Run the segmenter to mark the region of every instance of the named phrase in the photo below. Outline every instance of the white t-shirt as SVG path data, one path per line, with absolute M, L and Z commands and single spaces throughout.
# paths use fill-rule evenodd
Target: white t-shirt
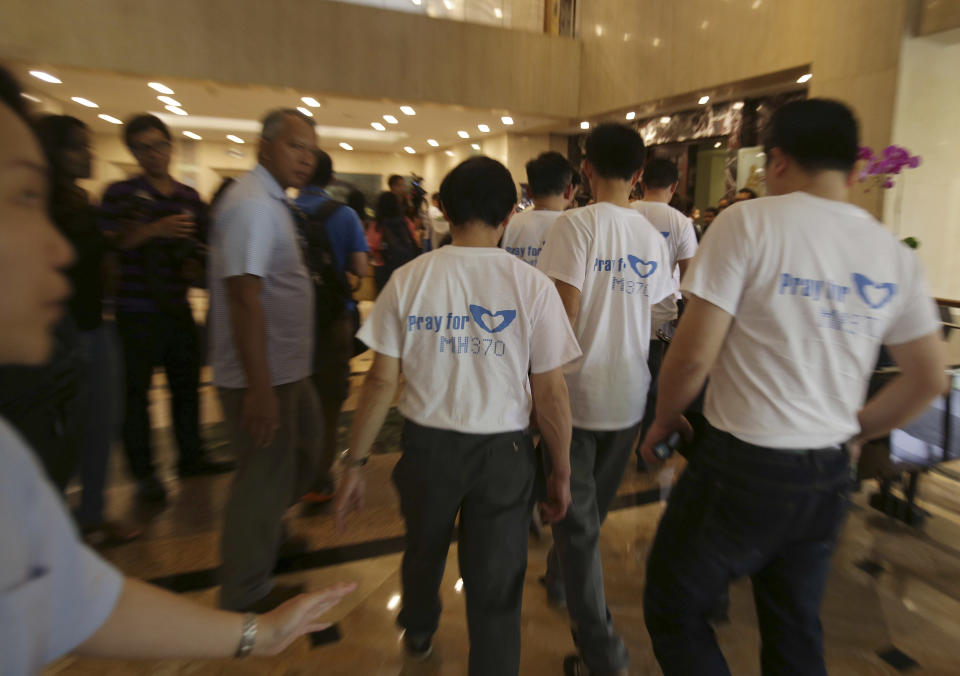
M 514 216 L 506 228 L 500 245 L 508 252 L 515 255 L 528 264 L 536 266 L 540 252 L 545 241 L 546 234 L 555 221 L 563 212 L 547 210 L 529 209 Z
M 709 380 L 704 413 L 711 424 L 749 443 L 774 448 L 797 449 L 821 448 L 841 444 L 859 432 L 857 413 L 864 403 L 869 377 L 875 366 L 881 344 L 901 344 L 938 330 L 939 318 L 917 258 L 865 211 L 853 205 L 798 192 L 737 203 L 724 211 L 712 224 L 681 288 L 735 316 Z
M 438 248 L 442 239 L 449 231 L 449 224 L 441 209 L 431 204 L 428 209 L 428 214 L 431 236 L 432 248 Z
M 406 418 L 425 426 L 478 434 L 490 434 L 527 429 L 532 403 L 528 372 L 538 374 L 561 367 L 581 355 L 556 287 L 541 273 L 499 248 L 460 247 L 451 245 L 419 257 L 395 271 L 357 335 L 364 343 L 381 354 L 402 359 L 404 386 L 398 409 Z
M 580 307 L 574 328 L 584 356 L 566 368 L 574 426 L 590 430 L 618 430 L 630 427 L 642 420 L 650 378 L 647 362 L 652 306 L 671 294 L 674 288 L 670 272 L 670 257 L 663 237 L 645 218 L 632 209 L 604 202 L 564 212 L 549 231 L 537 267 L 552 278 L 569 284 L 581 291 Z

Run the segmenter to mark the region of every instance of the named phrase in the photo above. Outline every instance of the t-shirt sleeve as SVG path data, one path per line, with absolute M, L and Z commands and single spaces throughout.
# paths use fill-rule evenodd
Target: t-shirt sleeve
M 530 352 L 531 372 L 535 374 L 544 373 L 560 367 L 580 357 L 582 353 L 557 290 L 553 284 L 548 283 L 544 285 L 535 303 L 531 329 Z
M 220 253 L 223 258 L 222 277 L 226 278 L 245 275 L 265 277 L 269 269 L 273 243 L 272 238 L 273 231 L 272 214 L 269 206 L 254 200 L 246 200 L 233 205 L 218 216 L 218 229 L 222 232 L 221 249 Z
M 348 217 L 348 231 L 349 233 L 348 246 L 349 253 L 369 252 L 370 248 L 367 242 L 362 223 L 353 208 L 347 207 Z
M 677 252 L 677 261 L 687 260 L 695 256 L 698 247 L 695 230 L 692 221 L 683 217 L 678 233 Z
M 905 280 L 902 285 L 900 304 L 898 314 L 894 317 L 883 338 L 884 344 L 895 345 L 909 342 L 930 334 L 938 330 L 941 324 L 936 303 L 932 298 L 921 266 L 915 254 L 904 247 L 902 254 L 905 260 Z
M 659 258 L 665 264 L 659 264 L 650 279 L 647 292 L 651 305 L 659 303 L 676 292 L 676 287 L 673 275 L 673 268 L 668 265 L 671 260 L 669 248 L 664 239 L 657 233 L 653 240 L 658 244 L 660 249 Z
M 585 234 L 575 226 L 568 216 L 562 214 L 547 232 L 545 244 L 538 258 L 537 268 L 551 278 L 569 284 L 582 292 L 586 271 L 587 242 Z
M 725 211 L 711 226 L 681 285 L 681 291 L 698 296 L 732 315 L 736 314 L 749 274 L 749 266 L 745 251 L 748 247 L 752 250 L 761 246 L 761 242 L 747 238 L 742 209 Z M 763 253 L 755 251 L 755 256 Z
M 394 273 L 378 297 L 370 314 L 357 333 L 357 337 L 370 348 L 389 357 L 401 358 L 403 350 L 403 322 L 399 314 L 399 303 L 397 279 L 397 273 Z

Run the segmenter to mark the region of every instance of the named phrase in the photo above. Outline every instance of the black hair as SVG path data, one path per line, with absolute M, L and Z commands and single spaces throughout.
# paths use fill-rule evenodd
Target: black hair
M 506 219 L 517 203 L 517 190 L 510 172 L 500 162 L 485 156 L 475 156 L 464 161 L 447 174 L 440 187 L 441 201 L 452 226 L 459 226 L 472 221 L 479 221 L 491 227 L 497 227 Z
M 756 199 L 758 196 L 756 192 L 752 189 L 748 187 L 743 187 L 738 190 L 736 194 L 742 193 L 746 193 L 749 195 L 749 199 Z
M 394 174 L 389 177 L 388 182 L 388 186 L 391 187 L 397 182 L 400 181 L 405 183 L 403 176 Z
M 551 151 L 542 153 L 537 157 L 527 162 L 526 169 L 531 197 L 536 198 L 562 194 L 572 183 L 574 171 L 568 160 L 561 153 Z
M 380 195 L 378 199 L 375 215 L 375 219 L 378 223 L 382 223 L 388 220 L 402 216 L 400 206 L 396 196 L 391 191 L 383 191 Z
M 317 165 L 311 178 L 308 184 L 324 188 L 328 186 L 333 177 L 333 167 L 332 160 L 329 154 L 322 150 L 318 149 L 316 151 Z
M 709 206 L 704 209 L 704 213 L 711 213 L 715 216 L 719 214 L 719 210 L 717 207 L 713 206 Z
M 765 131 L 764 148 L 769 160 L 771 149 L 777 148 L 794 159 L 802 169 L 808 172 L 827 170 L 851 171 L 857 160 L 859 145 L 858 124 L 850 108 L 838 101 L 814 98 L 786 103 L 774 112 Z
M 586 159 L 590 162 L 598 176 L 602 178 L 628 180 L 643 167 L 646 153 L 643 141 L 636 131 L 624 125 L 612 123 L 605 123 L 596 127 L 587 138 L 585 146 Z
M 87 131 L 88 127 L 85 123 L 74 117 L 63 115 L 44 115 L 35 121 L 34 126 L 50 166 L 55 173 L 61 171 L 60 160 L 61 152 L 67 144 L 69 133 L 75 130 Z
M 367 218 L 366 211 L 366 201 L 363 192 L 356 188 L 352 188 L 348 194 L 346 204 L 356 212 L 361 221 L 366 222 Z
M 645 167 L 642 182 L 646 186 L 655 189 L 665 189 L 670 187 L 679 180 L 679 172 L 675 164 L 670 160 L 663 158 L 651 158 L 647 163 Z
M 17 80 L 6 70 L 0 65 L 0 102 L 9 108 L 26 123 L 31 126 L 29 115 L 24 99 L 21 94 L 22 90 Z
M 150 129 L 155 129 L 161 132 L 168 141 L 172 141 L 172 136 L 168 128 L 164 122 L 156 116 L 149 114 L 138 114 L 127 121 L 124 126 L 123 133 L 123 139 L 128 148 L 132 148 L 132 138 L 137 135 Z

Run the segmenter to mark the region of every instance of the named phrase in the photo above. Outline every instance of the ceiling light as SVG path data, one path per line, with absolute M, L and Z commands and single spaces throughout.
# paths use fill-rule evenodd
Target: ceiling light
M 112 124 L 119 125 L 123 124 L 122 120 L 112 116 L 105 114 L 99 114 L 98 117 L 103 120 Z
M 190 131 L 185 131 L 184 130 L 183 135 L 189 138 L 197 141 L 202 140 L 202 137 L 194 132 Z
M 720 148 L 722 144 L 720 141 L 716 141 L 713 147 L 716 148 Z
M 404 146 L 404 151 L 411 155 L 416 154 L 416 153 L 415 149 L 410 146 Z
M 90 100 L 82 97 L 72 97 L 71 100 L 83 106 L 90 108 L 99 108 L 98 104 L 97 104 Z
M 54 84 L 62 84 L 62 81 L 58 78 L 50 74 L 43 71 L 33 70 L 28 73 L 34 77 L 43 81 Z
M 352 151 L 353 147 L 349 144 L 345 142 L 341 142 L 340 144 L 339 142 L 339 147 L 347 151 Z
M 411 0 L 412 2 L 415 6 L 419 6 L 422 4 L 422 0 Z
M 321 107 L 321 103 L 313 97 L 307 96 L 301 98 L 302 102 L 308 106 L 315 108 Z
M 464 584 L 462 578 L 458 578 L 458 579 L 454 586 L 456 592 L 460 593 L 463 589 Z
M 652 46 L 654 47 L 658 47 L 661 43 L 661 39 L 659 37 L 655 37 L 652 42 Z
M 395 610 L 400 604 L 401 598 L 399 594 L 394 594 L 389 600 L 387 606 L 388 610 Z
M 732 105 L 732 109 L 735 110 L 739 110 L 743 108 L 744 106 L 744 102 L 742 101 L 737 101 L 739 102 L 734 102 Z
M 488 133 L 490 132 L 490 128 L 488 125 L 484 124 L 478 124 L 477 127 L 480 132 L 484 133 Z
M 148 86 L 161 94 L 170 95 L 174 94 L 173 90 L 159 82 L 149 82 Z
M 807 82 L 812 79 L 812 74 L 808 73 L 807 73 L 798 78 L 796 82 L 800 84 L 806 83 Z
M 300 113 L 308 117 L 313 117 L 314 115 L 312 111 L 305 107 L 300 106 L 296 108 Z
M 439 146 L 439 142 L 434 139 L 427 139 L 427 144 L 432 147 L 437 147 Z
M 28 100 L 34 103 L 41 103 L 41 99 L 26 92 L 22 92 L 21 95 L 23 98 Z
M 661 124 L 667 124 L 673 119 L 669 116 L 662 116 L 659 120 Z
M 183 110 L 183 109 L 176 106 L 166 105 L 165 109 L 177 115 L 184 116 L 188 115 L 187 111 Z
M 370 124 L 375 130 L 380 131 L 384 131 L 387 129 L 386 128 L 382 123 L 378 122 L 374 122 Z
M 401 106 L 400 110 L 403 114 L 408 116 L 412 116 L 416 115 L 415 110 L 410 106 Z
M 707 20 L 705 20 L 701 23 L 700 28 L 703 30 L 707 29 L 709 25 L 709 21 Z
M 446 149 L 445 154 L 450 157 L 454 157 L 455 155 L 455 153 L 451 150 L 447 150 Z
M 698 101 L 699 105 L 703 105 L 709 102 L 710 98 L 708 95 L 703 95 L 705 96 L 700 97 Z
M 469 134 L 466 130 L 461 130 L 457 132 L 459 137 L 463 139 L 467 139 L 469 138 Z
M 452 11 L 454 8 L 454 2 L 451 0 L 444 0 L 443 4 L 448 11 Z
M 513 125 L 514 121 L 512 117 L 508 116 L 504 116 L 500 119 L 504 125 Z
M 178 107 L 182 105 L 179 101 L 169 96 L 161 95 L 156 98 L 165 104 Z
M 584 130 L 588 130 L 590 127 L 590 123 L 587 121 L 582 121 L 580 124 L 580 128 Z
M 753 4 L 751 5 L 752 9 L 757 9 L 761 6 L 762 2 L 762 0 L 754 0 Z
M 384 114 L 383 119 L 390 124 L 398 124 L 398 122 L 397 118 L 391 115 L 385 115 Z
M 231 141 L 238 144 L 243 144 L 244 140 L 236 135 L 230 134 L 226 136 L 226 138 Z
M 477 151 L 481 150 L 481 146 L 479 144 L 475 143 L 474 142 L 471 146 L 473 150 L 477 150 Z
M 494 8 L 493 12 L 496 18 L 501 19 L 503 18 L 503 13 L 502 9 L 498 7 L 499 8 Z
M 632 111 L 626 114 L 626 120 L 634 120 L 636 117 L 636 113 Z

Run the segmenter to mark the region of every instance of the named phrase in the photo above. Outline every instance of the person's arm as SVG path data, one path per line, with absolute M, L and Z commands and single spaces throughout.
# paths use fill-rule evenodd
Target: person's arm
M 121 227 L 118 232 L 115 241 L 117 248 L 125 250 L 136 248 L 155 238 L 190 238 L 196 231 L 196 224 L 193 217 L 185 214 L 174 214 L 151 222 L 139 224 L 132 224 Z
M 900 369 L 900 373 L 868 401 L 858 415 L 861 431 L 851 443 L 858 445 L 883 436 L 914 418 L 925 410 L 936 396 L 947 393 L 949 385 L 945 370 L 946 358 L 943 343 L 938 333 L 932 333 L 906 343 L 886 346 L 892 357 Z
M 363 467 L 353 464 L 366 458 L 383 424 L 398 387 L 400 372 L 400 359 L 375 352 L 374 360 L 365 380 L 351 429 L 349 450 L 346 459 L 348 466 L 337 492 L 335 508 L 337 530 L 342 533 L 346 530 L 346 520 L 351 511 L 363 509 L 365 493 L 365 479 L 363 475 Z
M 581 293 L 577 287 L 562 281 L 554 279 L 555 285 L 562 302 L 571 326 L 575 326 L 580 307 Z
M 680 280 L 682 281 L 690 265 L 692 259 L 678 260 L 677 264 L 679 269 L 680 276 Z
M 279 423 L 278 404 L 270 376 L 267 353 L 266 322 L 261 300 L 262 278 L 247 274 L 227 278 L 225 282 L 228 301 L 232 333 L 239 357 L 247 379 L 247 392 L 245 396 L 242 413 L 243 425 L 259 446 L 267 446 L 272 440 Z
M 190 659 L 234 657 L 241 640 L 244 620 L 243 614 L 214 609 L 132 578 L 125 578 L 122 592 L 112 612 L 96 632 L 76 649 L 75 653 L 82 656 L 121 659 L 152 659 L 173 658 Z M 330 610 L 345 596 L 356 588 L 356 584 L 341 584 L 322 591 L 302 595 L 257 618 L 257 631 L 251 655 L 276 655 L 304 633 L 323 630 L 330 625 L 316 622 L 314 618 Z
M 360 278 L 366 277 L 368 273 L 368 254 L 363 251 L 358 251 L 349 253 L 348 263 L 347 267 L 349 272 Z
M 547 501 L 541 504 L 541 511 L 545 523 L 556 523 L 563 519 L 572 500 L 570 492 L 570 448 L 572 433 L 572 421 L 569 396 L 562 368 L 557 368 L 547 372 L 531 375 L 531 383 L 538 426 L 550 456 L 551 472 L 547 480 Z
M 655 419 L 642 442 L 641 453 L 650 464 L 660 462 L 653 454 L 653 447 L 678 429 L 688 436 L 690 428 L 683 414 L 701 391 L 722 347 L 734 317 L 714 304 L 692 295 L 672 341 L 659 375 Z

